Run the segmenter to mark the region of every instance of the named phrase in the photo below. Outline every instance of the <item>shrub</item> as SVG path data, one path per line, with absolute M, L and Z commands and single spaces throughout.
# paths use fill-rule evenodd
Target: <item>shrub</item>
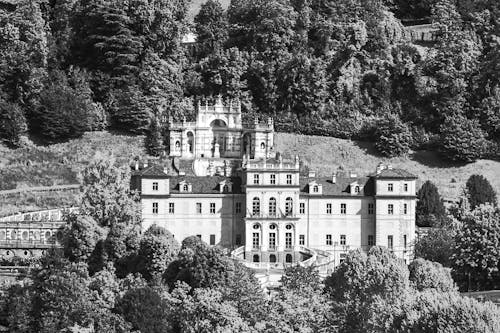
M 16 104 L 5 101 L 0 98 L 0 140 L 11 146 L 15 147 L 19 146 L 20 142 L 20 138 L 22 134 L 26 131 L 26 120 L 23 112 L 20 107 Z
M 489 182 L 484 176 L 480 175 L 471 175 L 466 183 L 467 197 L 472 210 L 474 209 L 482 204 L 488 204 L 497 205 L 497 197 L 495 191 Z

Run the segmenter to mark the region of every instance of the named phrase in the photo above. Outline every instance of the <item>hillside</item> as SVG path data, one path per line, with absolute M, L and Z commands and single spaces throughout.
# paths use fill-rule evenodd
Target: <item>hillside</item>
M 275 145 L 276 149 L 286 155 L 299 155 L 311 169 L 322 175 L 329 175 L 340 166 L 347 170 L 353 170 L 362 175 L 373 173 L 378 162 L 391 163 L 394 167 L 406 169 L 419 177 L 419 184 L 429 179 L 436 184 L 442 196 L 446 198 L 457 198 L 468 177 L 473 174 L 481 174 L 487 178 L 498 193 L 500 193 L 500 162 L 488 160 L 480 160 L 470 164 L 451 164 L 443 160 L 434 152 L 423 151 L 415 152 L 407 158 L 402 157 L 389 159 L 379 156 L 371 143 L 344 140 L 335 138 L 279 133 L 276 137 Z
M 201 6 L 207 0 L 193 0 L 191 4 L 191 7 L 189 12 L 189 16 L 191 19 L 192 20 L 196 15 L 198 13 Z M 223 7 L 226 8 L 229 6 L 230 0 L 219 0 Z
M 436 183 L 442 195 L 447 198 L 456 198 L 468 177 L 473 173 L 481 174 L 488 178 L 497 192 L 500 193 L 500 162 L 488 160 L 480 160 L 474 163 L 465 165 L 455 165 L 442 161 L 434 152 L 415 152 L 408 158 L 395 158 L 389 159 L 378 156 L 370 143 L 345 140 L 325 137 L 307 136 L 283 133 L 277 133 L 275 139 L 276 150 L 290 156 L 298 154 L 307 166 L 321 175 L 329 175 L 339 167 L 357 172 L 361 175 L 372 173 L 379 162 L 389 163 L 396 167 L 403 168 L 417 175 L 421 181 L 430 180 Z M 127 163 L 135 156 L 144 155 L 143 137 L 120 135 L 107 132 L 85 133 L 82 138 L 49 146 L 39 146 L 32 144 L 24 148 L 12 150 L 0 145 L 0 191 L 13 188 L 27 188 L 35 186 L 49 186 L 78 183 L 77 175 L 95 155 L 113 156 L 122 163 Z M 56 207 L 60 203 L 71 204 L 77 197 L 50 193 L 31 194 L 25 193 L 20 195 L 0 198 L 0 213 Z

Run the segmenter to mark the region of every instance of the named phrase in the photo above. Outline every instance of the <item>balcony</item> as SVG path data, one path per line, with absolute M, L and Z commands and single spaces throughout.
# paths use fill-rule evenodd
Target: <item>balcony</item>
M 285 213 L 279 212 L 275 213 L 253 212 L 247 211 L 247 219 L 292 219 L 299 218 L 298 215 L 293 212 L 287 213 Z

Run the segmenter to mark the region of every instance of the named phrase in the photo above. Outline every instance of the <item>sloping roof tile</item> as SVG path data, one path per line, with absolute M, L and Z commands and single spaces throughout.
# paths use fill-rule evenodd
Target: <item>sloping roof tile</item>
M 232 182 L 232 193 L 241 193 L 241 179 L 238 177 L 210 176 L 204 177 L 188 176 L 179 176 L 175 177 L 170 177 L 170 193 L 179 193 L 179 185 L 183 180 L 192 185 L 192 193 L 199 194 L 211 194 L 220 193 L 219 185 L 222 181 L 227 180 Z
M 418 177 L 413 174 L 403 169 L 384 169 L 378 174 L 371 175 L 373 176 L 380 179 L 386 178 L 391 179 L 398 178 L 411 179 L 415 179 Z

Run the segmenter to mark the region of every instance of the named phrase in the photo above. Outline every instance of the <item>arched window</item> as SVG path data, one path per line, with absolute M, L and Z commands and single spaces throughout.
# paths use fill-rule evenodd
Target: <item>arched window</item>
M 285 214 L 288 215 L 292 214 L 293 208 L 293 199 L 291 197 L 287 197 L 285 203 Z
M 186 141 L 188 141 L 188 145 L 189 153 L 193 153 L 194 141 L 194 136 L 192 132 L 188 132 L 187 136 L 188 140 Z
M 269 258 L 269 260 L 271 263 L 275 263 L 276 261 L 276 256 L 273 254 L 271 254 Z
M 260 258 L 259 255 L 255 254 L 253 257 L 253 262 L 260 262 Z
M 183 186 L 183 190 L 184 192 L 188 192 L 189 188 L 187 184 L 184 184 Z
M 355 193 L 360 193 L 360 188 L 361 187 L 357 186 L 355 188 Z
M 175 144 L 175 149 L 176 151 L 180 151 L 180 145 L 181 147 L 180 142 L 181 141 L 176 141 Z
M 291 254 L 286 254 L 286 255 L 285 259 L 286 263 L 292 263 L 292 259 L 293 259 Z
M 273 197 L 269 199 L 269 215 L 272 216 L 276 216 L 276 199 Z
M 266 147 L 265 143 L 263 141 L 260 146 L 260 147 L 263 151 Z
M 314 185 L 313 190 L 314 193 L 318 193 L 319 191 L 319 187 L 316 185 Z
M 260 199 L 258 197 L 254 197 L 252 203 L 252 212 L 254 216 L 256 216 L 260 215 Z

